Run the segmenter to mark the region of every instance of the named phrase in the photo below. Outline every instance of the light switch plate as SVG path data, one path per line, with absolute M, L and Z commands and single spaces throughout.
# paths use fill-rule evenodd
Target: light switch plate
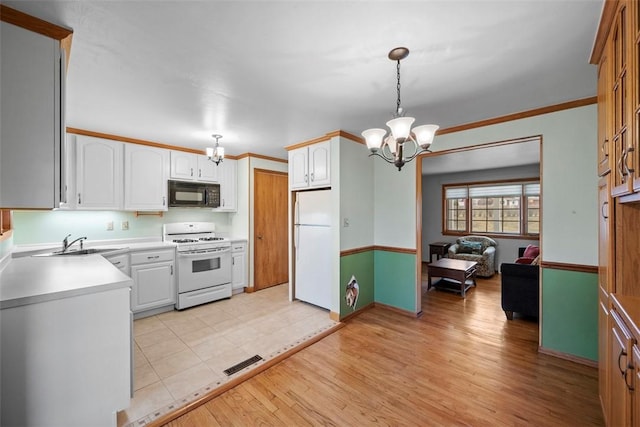
M 129 229 L 129 225 L 128 221 L 122 221 L 122 222 L 121 226 L 122 230 L 127 230 Z

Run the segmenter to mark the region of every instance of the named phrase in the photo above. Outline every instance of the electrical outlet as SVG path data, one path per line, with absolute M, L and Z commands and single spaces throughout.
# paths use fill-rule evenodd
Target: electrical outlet
M 106 230 L 109 231 L 113 231 L 114 227 L 114 225 L 113 221 L 108 221 L 106 225 Z
M 349 222 L 349 218 L 344 218 L 343 221 L 343 226 L 345 227 L 349 227 L 350 223 Z
M 128 221 L 122 221 L 122 222 L 121 226 L 122 230 L 127 230 L 129 229 L 129 225 Z

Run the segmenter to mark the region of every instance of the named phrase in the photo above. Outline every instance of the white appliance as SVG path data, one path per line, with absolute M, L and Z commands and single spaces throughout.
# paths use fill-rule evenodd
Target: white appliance
M 301 300 L 330 310 L 331 300 L 331 279 L 332 275 L 331 260 L 331 208 L 330 189 L 320 191 L 305 191 L 296 193 L 296 200 L 294 208 L 295 297 Z
M 171 223 L 163 225 L 163 241 L 173 242 L 177 244 L 177 297 L 175 307 L 179 310 L 201 304 L 225 298 L 230 298 L 232 294 L 231 273 L 232 266 L 231 249 L 230 239 L 215 236 L 215 224 L 206 222 L 191 222 L 189 223 Z

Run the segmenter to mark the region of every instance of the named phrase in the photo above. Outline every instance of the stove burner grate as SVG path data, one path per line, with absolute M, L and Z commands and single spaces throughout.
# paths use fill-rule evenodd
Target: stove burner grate
M 184 238 L 186 239 L 174 239 L 173 242 L 176 243 L 193 243 L 198 241 L 199 240 Z
M 203 241 L 219 241 L 224 240 L 224 238 L 220 237 L 202 237 L 198 240 Z

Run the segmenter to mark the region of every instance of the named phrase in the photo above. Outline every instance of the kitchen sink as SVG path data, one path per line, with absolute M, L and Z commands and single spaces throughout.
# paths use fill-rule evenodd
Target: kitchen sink
M 57 251 L 33 255 L 36 256 L 74 256 L 78 255 L 101 254 L 121 250 L 125 248 L 88 248 L 86 249 L 72 250 L 62 251 Z

